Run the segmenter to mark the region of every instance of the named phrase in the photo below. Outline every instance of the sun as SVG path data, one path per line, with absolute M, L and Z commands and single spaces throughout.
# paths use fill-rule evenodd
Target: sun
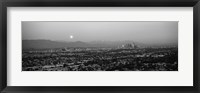
M 70 35 L 70 39 L 73 39 L 75 37 L 72 35 Z

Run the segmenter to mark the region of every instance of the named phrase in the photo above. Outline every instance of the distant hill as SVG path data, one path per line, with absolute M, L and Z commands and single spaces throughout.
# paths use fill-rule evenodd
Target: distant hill
M 69 42 L 53 41 L 49 40 L 23 40 L 22 43 L 22 48 L 25 49 L 39 49 L 54 48 L 72 47 L 119 47 L 125 44 L 129 43 L 133 43 L 133 41 L 100 41 L 84 42 L 81 41 Z M 136 45 L 141 47 L 152 46 L 149 44 L 145 44 L 137 42 L 134 42 Z
M 37 49 L 52 48 L 56 48 L 71 47 L 89 47 L 90 45 L 86 43 L 78 41 L 76 42 L 60 42 L 56 41 L 44 40 L 23 40 L 22 43 L 22 48 L 25 49 L 31 49 L 29 48 Z
M 95 43 L 97 44 L 86 42 L 77 41 L 75 42 L 61 42 L 57 41 L 45 40 L 23 40 L 22 43 L 22 48 L 25 49 L 41 49 L 52 48 L 56 48 L 71 47 L 114 47 L 114 46 L 103 44 L 99 44 Z

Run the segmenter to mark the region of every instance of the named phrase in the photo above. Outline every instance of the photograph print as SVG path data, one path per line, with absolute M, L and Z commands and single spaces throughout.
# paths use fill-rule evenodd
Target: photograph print
M 22 71 L 178 71 L 178 21 L 22 21 Z

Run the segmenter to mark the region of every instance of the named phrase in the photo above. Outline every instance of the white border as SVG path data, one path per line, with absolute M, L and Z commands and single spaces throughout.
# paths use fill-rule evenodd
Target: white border
M 55 7 L 9 7 L 8 9 L 7 16 L 8 20 L 7 41 L 8 56 L 7 54 L 8 65 L 7 69 L 8 73 L 7 84 L 9 86 L 193 86 L 193 7 Z M 104 72 L 100 71 L 88 72 L 59 71 L 59 72 L 54 71 L 48 72 L 21 72 L 21 25 L 21 21 L 179 21 L 179 33 L 178 31 L 179 39 L 179 71 L 141 71 L 109 72 Z

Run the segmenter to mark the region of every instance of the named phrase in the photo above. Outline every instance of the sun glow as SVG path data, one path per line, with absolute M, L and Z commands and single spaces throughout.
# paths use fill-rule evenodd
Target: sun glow
M 70 35 L 70 39 L 73 39 L 75 37 L 72 35 Z

